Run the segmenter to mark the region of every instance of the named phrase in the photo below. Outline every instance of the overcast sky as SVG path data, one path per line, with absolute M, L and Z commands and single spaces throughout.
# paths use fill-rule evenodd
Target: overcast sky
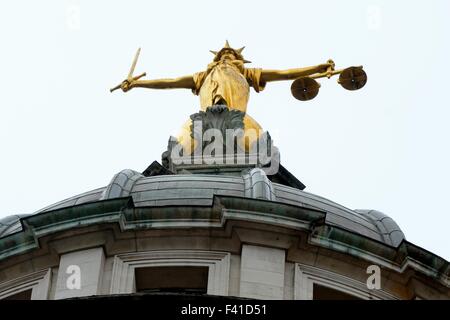
M 291 82 L 270 83 L 262 93 L 252 92 L 247 112 L 270 132 L 280 150 L 282 164 L 307 186 L 306 191 L 320 195 L 353 209 L 376 209 L 394 218 L 411 242 L 450 260 L 449 211 L 450 151 L 449 57 L 450 1 L 224 1 L 220 2 L 202 1 L 3 1 L 0 10 L 1 49 L 0 54 L 0 167 L 2 171 L 0 218 L 11 214 L 30 213 L 57 201 L 107 184 L 116 172 L 126 168 L 142 171 L 165 150 L 168 138 L 199 108 L 198 99 L 188 90 L 158 91 L 135 89 L 125 94 L 119 91 L 112 94 L 107 90 L 125 78 L 137 47 L 143 47 L 135 73 L 146 71 L 149 78 L 176 77 L 204 70 L 213 57 L 208 50 L 219 50 L 227 38 L 234 47 L 246 46 L 244 57 L 253 62 L 250 66 L 277 69 L 315 65 L 334 58 L 337 68 L 363 64 L 370 80 L 361 91 L 346 91 L 336 83 L 336 79 L 321 81 L 321 91 L 314 100 L 303 102 L 294 99 L 290 92 Z

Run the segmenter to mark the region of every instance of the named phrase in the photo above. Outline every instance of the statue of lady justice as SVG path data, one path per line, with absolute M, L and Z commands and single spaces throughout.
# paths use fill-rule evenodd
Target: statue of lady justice
M 244 120 L 244 132 L 251 130 L 256 130 L 258 138 L 263 132 L 261 126 L 251 117 L 246 112 L 249 98 L 250 86 L 257 92 L 263 91 L 267 82 L 273 81 L 290 80 L 315 74 L 320 74 L 334 67 L 333 61 L 315 66 L 282 70 L 275 70 L 256 68 L 245 68 L 243 64 L 251 62 L 244 59 L 242 52 L 244 48 L 233 49 L 226 40 L 224 47 L 219 51 L 211 51 L 215 56 L 213 62 L 208 65 L 206 71 L 199 72 L 192 75 L 171 79 L 139 80 L 144 74 L 136 77 L 132 77 L 139 50 L 137 54 L 128 78 L 121 83 L 120 88 L 125 92 L 137 87 L 157 89 L 173 89 L 178 88 L 191 89 L 194 94 L 200 97 L 201 110 L 205 111 L 207 107 L 215 105 L 225 105 L 230 109 L 235 109 L 245 113 Z M 190 147 L 189 151 L 195 143 L 192 139 L 190 134 L 191 120 L 188 120 L 182 128 L 182 132 L 177 138 L 179 143 L 185 148 Z M 248 143 L 245 148 L 248 149 Z M 119 86 L 111 90 L 119 88 Z

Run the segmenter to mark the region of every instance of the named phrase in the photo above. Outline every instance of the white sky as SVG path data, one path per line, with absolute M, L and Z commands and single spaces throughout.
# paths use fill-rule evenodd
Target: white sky
M 403 230 L 408 240 L 450 260 L 449 232 L 450 214 L 447 203 L 450 177 L 448 78 L 450 74 L 449 59 L 450 1 L 230 1 L 31 1 L 4 1 L 0 6 L 1 49 L 0 54 L 0 167 L 2 172 L 0 217 L 21 213 L 31 213 L 42 207 L 63 199 L 107 184 L 115 173 L 126 168 L 142 171 L 165 150 L 168 138 L 198 109 L 198 98 L 189 91 L 155 91 L 139 89 L 111 94 L 108 89 L 118 83 L 126 76 L 136 49 L 143 47 L 135 73 L 146 71 L 149 78 L 175 77 L 203 70 L 213 57 L 208 51 L 220 49 L 227 38 L 234 47 L 246 46 L 244 57 L 254 62 L 250 66 L 281 69 L 319 64 L 333 57 L 337 68 L 363 64 L 370 80 L 364 89 L 354 92 L 345 91 L 334 80 L 324 80 L 319 94 L 313 101 L 301 102 L 291 97 L 290 82 L 270 83 L 261 94 L 252 91 L 248 111 L 275 139 L 281 153 L 282 164 L 304 183 L 307 191 L 323 196 L 353 209 L 377 209 L 393 217 Z

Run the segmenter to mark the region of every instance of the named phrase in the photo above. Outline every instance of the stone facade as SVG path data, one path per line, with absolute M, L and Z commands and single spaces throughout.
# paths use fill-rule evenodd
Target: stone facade
M 0 239 L 0 298 L 14 297 L 18 293 L 31 290 L 31 299 L 60 299 L 92 295 L 133 294 L 136 290 L 135 272 L 139 268 L 186 266 L 208 267 L 207 294 L 263 299 L 313 299 L 316 286 L 328 288 L 362 299 L 449 299 L 449 263 L 407 242 L 394 221 L 382 226 L 381 212 L 352 211 L 327 200 L 290 187 L 271 182 L 260 169 L 243 170 L 242 176 L 202 175 L 167 175 L 146 177 L 129 170 L 115 176 L 107 187 L 87 193 L 49 207 L 34 215 L 17 217 L 16 221 L 9 219 Z M 366 271 L 370 265 L 380 266 L 380 289 L 369 289 L 366 284 L 370 275 Z M 80 267 L 81 285 L 80 289 L 68 288 L 67 279 L 74 274 L 70 266 Z M 385 236 L 399 232 L 402 238 Z

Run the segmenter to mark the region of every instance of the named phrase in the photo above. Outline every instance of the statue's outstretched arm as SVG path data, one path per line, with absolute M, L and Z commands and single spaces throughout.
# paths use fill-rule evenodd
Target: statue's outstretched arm
M 318 73 L 326 72 L 331 65 L 331 63 L 326 63 L 315 66 L 300 68 L 289 69 L 283 70 L 277 70 L 263 69 L 261 73 L 261 80 L 264 82 L 276 81 L 287 80 L 295 79 L 300 77 L 307 76 Z
M 163 89 L 175 89 L 179 88 L 184 89 L 193 89 L 195 86 L 194 80 L 192 75 L 188 75 L 190 76 L 185 76 L 177 78 L 167 79 L 142 80 L 134 80 L 130 81 L 126 80 L 122 83 L 121 87 L 123 91 L 127 91 L 133 88 L 142 87 L 142 88 Z

